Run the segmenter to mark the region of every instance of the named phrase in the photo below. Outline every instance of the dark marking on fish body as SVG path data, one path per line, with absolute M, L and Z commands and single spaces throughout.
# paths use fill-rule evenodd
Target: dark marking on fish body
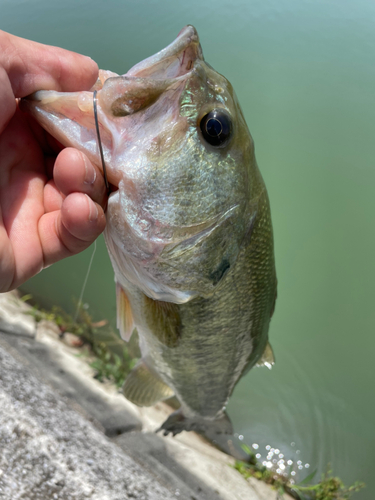
M 213 272 L 210 274 L 210 278 L 212 281 L 215 287 L 224 276 L 229 269 L 230 267 L 230 262 L 225 258 L 224 258 L 217 269 Z

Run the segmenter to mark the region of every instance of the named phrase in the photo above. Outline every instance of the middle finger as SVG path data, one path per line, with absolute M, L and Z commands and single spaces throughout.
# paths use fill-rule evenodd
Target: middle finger
M 74 192 L 81 192 L 87 195 L 104 208 L 107 201 L 106 189 L 103 176 L 100 170 L 94 165 L 90 161 L 84 154 L 73 148 L 66 148 L 60 152 L 56 160 L 54 170 L 54 180 L 57 187 L 65 197 Z

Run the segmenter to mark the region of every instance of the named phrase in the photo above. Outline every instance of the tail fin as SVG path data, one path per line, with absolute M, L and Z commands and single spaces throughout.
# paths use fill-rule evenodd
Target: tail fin
M 220 417 L 213 420 L 197 416 L 192 418 L 185 417 L 181 409 L 179 409 L 170 415 L 168 418 L 156 432 L 162 431 L 165 436 L 172 432 L 173 436 L 185 430 L 186 431 L 194 431 L 205 435 L 209 433 L 212 437 L 213 433 L 217 435 L 224 434 L 230 435 L 233 434 L 233 427 L 228 415 L 224 412 Z

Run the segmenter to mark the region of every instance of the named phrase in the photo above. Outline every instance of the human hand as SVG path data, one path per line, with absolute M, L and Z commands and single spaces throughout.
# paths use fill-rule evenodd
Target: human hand
M 99 67 L 90 58 L 58 48 L 40 44 L 10 35 L 0 30 L 0 293 L 15 288 L 50 264 L 84 250 L 98 237 L 105 227 L 104 207 L 106 203 L 106 190 L 102 174 L 82 153 L 72 148 L 63 148 L 29 116 L 20 111 L 17 100 L 41 89 L 64 91 L 88 90 L 96 81 Z

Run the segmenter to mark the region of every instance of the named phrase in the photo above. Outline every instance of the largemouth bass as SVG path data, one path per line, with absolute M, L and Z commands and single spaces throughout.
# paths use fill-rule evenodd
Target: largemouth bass
M 268 196 L 255 159 L 253 142 L 231 84 L 205 62 L 196 29 L 188 25 L 169 46 L 135 66 L 122 76 L 101 69 L 98 82 L 90 92 L 62 93 L 51 91 L 40 91 L 27 98 L 26 105 L 38 122 L 64 145 L 79 148 L 101 169 L 93 108 L 93 91 L 97 90 L 97 112 L 102 146 L 112 192 L 108 199 L 107 224 L 104 235 L 115 273 L 118 327 L 123 338 L 128 341 L 134 328 L 138 329 L 142 358 L 124 383 L 125 397 L 139 406 L 149 406 L 176 395 L 182 407 L 167 419 L 161 429 L 175 434 L 183 430 L 213 430 L 231 433 L 232 427 L 225 413 L 225 406 L 238 380 L 256 364 L 272 365 L 272 351 L 268 343 L 268 329 L 276 298 L 276 281 L 272 229 Z

